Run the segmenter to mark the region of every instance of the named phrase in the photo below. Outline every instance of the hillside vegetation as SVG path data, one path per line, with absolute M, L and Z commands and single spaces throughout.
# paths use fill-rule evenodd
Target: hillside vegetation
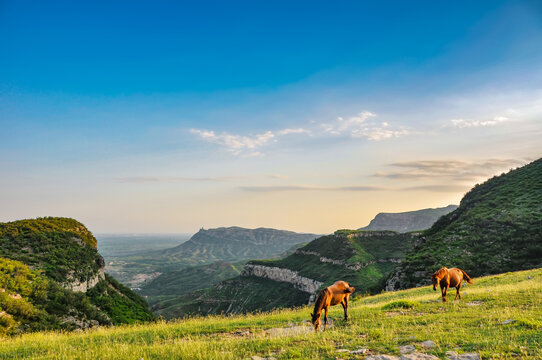
M 211 287 L 215 284 L 228 279 L 233 278 L 240 274 L 244 264 L 243 262 L 233 264 L 226 262 L 217 262 L 212 264 L 197 266 L 174 271 L 170 271 L 162 274 L 148 283 L 144 285 L 138 293 L 145 297 L 151 306 L 157 302 L 162 302 L 169 299 L 177 297 L 199 290 Z
M 442 217 L 428 230 L 423 233 L 421 240 L 408 254 L 404 263 L 395 270 L 388 282 L 387 289 L 407 288 L 428 283 L 428 275 L 444 265 L 449 267 L 456 266 L 466 270 L 470 275 L 477 276 L 540 267 L 542 266 L 542 158 L 525 166 L 490 179 L 481 185 L 477 185 L 464 196 L 458 209 Z
M 376 215 L 374 219 L 370 222 L 368 226 L 362 228 L 359 230 L 391 230 L 399 232 L 405 232 L 425 230 L 431 227 L 440 217 L 449 213 L 457 209 L 458 205 L 449 205 L 442 208 L 431 208 L 413 211 L 394 213 L 380 213 Z
M 342 320 L 342 307 L 333 307 L 328 317 L 334 324 L 324 332 L 315 333 L 306 322 L 312 309 L 304 307 L 250 315 L 199 317 L 178 321 L 95 329 L 80 333 L 43 332 L 3 339 L 1 345 L 2 358 L 9 359 L 35 358 L 44 359 L 249 359 L 254 356 L 279 359 L 358 359 L 377 354 L 400 356 L 399 347 L 409 345 L 417 352 L 447 360 L 452 353 L 474 353 L 485 359 L 542 359 L 542 268 L 475 279 L 474 285 L 467 285 L 463 291 L 464 300 L 441 303 L 439 292 L 434 292 L 430 286 L 354 299 L 350 307 L 350 318 L 347 323 Z M 422 346 L 429 339 L 434 345 Z
M 104 273 L 103 259 L 96 251 L 96 239 L 82 224 L 73 219 L 61 218 L 42 218 L 30 220 L 23 220 L 0 224 L 0 333 L 15 333 L 45 329 L 71 329 L 113 324 L 130 323 L 155 319 L 143 299 Z
M 177 298 L 172 298 L 154 305 L 153 311 L 167 318 L 196 314 L 240 313 L 254 311 L 265 311 L 277 308 L 302 305 L 307 303 L 311 295 L 316 293 L 318 289 L 330 285 L 338 279 L 348 281 L 361 292 L 379 291 L 383 288 L 386 278 L 412 245 L 416 238 L 415 234 L 401 234 L 390 231 L 373 232 L 369 231 L 346 230 L 337 232 L 332 235 L 321 237 L 298 249 L 291 255 L 279 260 L 254 260 L 249 262 L 242 275 L 222 282 L 210 288 Z M 286 273 L 278 280 L 254 275 L 248 270 L 252 265 L 265 267 L 265 269 L 277 268 Z M 311 290 L 301 289 L 290 282 L 293 272 L 304 279 L 300 280 L 311 284 L 321 284 Z

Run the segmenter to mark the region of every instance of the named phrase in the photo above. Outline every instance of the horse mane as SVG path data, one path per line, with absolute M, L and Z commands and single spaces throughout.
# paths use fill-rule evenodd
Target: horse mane
M 433 274 L 433 277 L 441 276 L 443 273 L 448 271 L 449 270 L 445 267 L 442 267 Z

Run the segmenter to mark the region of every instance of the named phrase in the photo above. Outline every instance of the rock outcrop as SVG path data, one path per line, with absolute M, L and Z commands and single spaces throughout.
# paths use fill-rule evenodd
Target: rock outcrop
M 100 281 L 105 279 L 105 268 L 100 268 L 98 272 L 93 276 L 91 278 L 84 281 L 74 280 L 74 281 L 63 284 L 64 287 L 73 291 L 80 292 L 86 292 L 91 289 Z
M 314 294 L 323 284 L 323 282 L 311 279 L 298 275 L 298 272 L 287 269 L 275 267 L 269 267 L 261 265 L 255 265 L 249 264 L 245 266 L 241 276 L 254 276 L 280 282 L 286 282 L 292 284 L 297 289 L 310 294 Z

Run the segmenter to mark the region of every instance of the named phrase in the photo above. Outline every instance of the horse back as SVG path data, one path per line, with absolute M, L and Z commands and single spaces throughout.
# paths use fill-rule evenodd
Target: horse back
M 354 292 L 354 288 L 348 283 L 344 281 L 338 281 L 329 287 L 328 287 L 334 294 L 339 293 L 350 293 Z
M 336 305 L 342 302 L 345 297 L 349 297 L 350 294 L 353 293 L 355 289 L 348 283 L 344 281 L 338 281 L 326 289 L 329 289 L 331 294 L 330 303 L 331 306 Z
M 449 277 L 450 281 L 450 287 L 455 287 L 461 284 L 463 280 L 463 273 L 460 269 L 456 268 L 453 268 L 448 270 Z

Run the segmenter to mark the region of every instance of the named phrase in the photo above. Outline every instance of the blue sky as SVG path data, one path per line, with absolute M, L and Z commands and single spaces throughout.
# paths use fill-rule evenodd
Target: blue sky
M 378 211 L 403 211 L 457 203 L 468 188 L 490 176 L 540 157 L 542 128 L 542 6 L 535 1 L 460 1 L 452 3 L 431 1 L 257 2 L 31 2 L 0 1 L 0 187 L 0 221 L 48 215 L 76 217 L 96 232 L 192 232 L 203 226 L 265 226 L 326 233 L 338 228 L 364 226 Z

